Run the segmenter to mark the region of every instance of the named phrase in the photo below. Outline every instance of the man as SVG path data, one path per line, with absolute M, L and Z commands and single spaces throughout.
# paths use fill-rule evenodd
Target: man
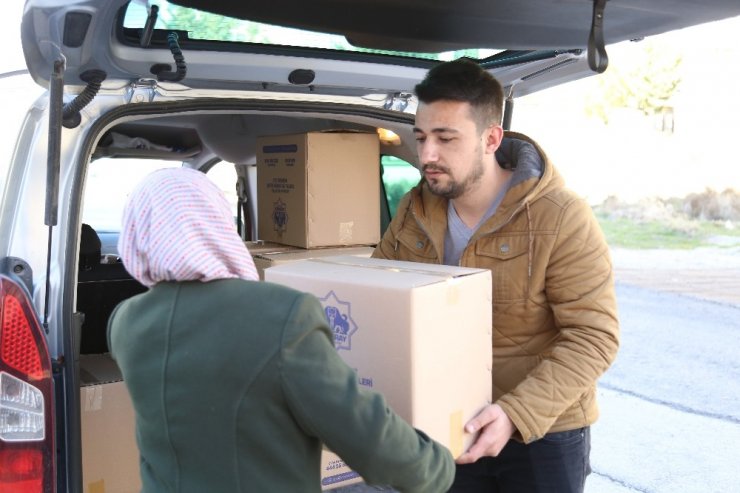
M 414 127 L 422 181 L 402 198 L 395 216 L 374 253 L 375 257 L 492 269 L 493 285 L 493 402 L 466 425 L 466 431 L 480 434 L 471 448 L 457 459 L 457 473 L 451 492 L 582 492 L 589 469 L 590 429 L 598 414 L 595 398 L 596 381 L 614 360 L 618 346 L 618 318 L 608 246 L 588 204 L 563 187 L 565 183 L 538 145 L 524 135 L 502 131 L 503 90 L 499 82 L 471 61 L 457 60 L 435 66 L 415 89 L 420 102 Z

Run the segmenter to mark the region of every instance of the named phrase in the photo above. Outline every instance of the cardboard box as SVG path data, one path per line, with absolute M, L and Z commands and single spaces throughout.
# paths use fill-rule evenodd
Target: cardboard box
M 108 354 L 80 355 L 80 376 L 82 383 L 80 390 L 81 408 L 82 470 L 84 493 L 131 493 L 140 491 L 141 485 L 139 470 L 139 454 L 135 436 L 135 417 L 130 397 L 117 366 Z
M 321 248 L 312 249 L 288 248 L 281 251 L 272 251 L 253 254 L 253 260 L 261 280 L 264 280 L 264 275 L 265 269 L 286 263 L 313 258 L 320 258 L 329 256 L 346 255 L 362 257 L 370 257 L 375 247 L 367 246 L 359 246 L 357 247 Z
M 263 137 L 257 139 L 257 177 L 258 237 L 263 240 L 306 248 L 329 246 L 364 245 L 375 244 L 380 240 L 380 198 L 379 143 L 377 134 L 352 132 L 310 132 L 290 135 Z
M 472 444 L 475 437 L 464 433 L 463 425 L 491 401 L 492 316 L 491 275 L 489 270 L 343 256 L 312 259 L 278 265 L 265 271 L 265 279 L 315 294 L 320 299 L 335 335 L 335 346 L 343 360 L 357 371 L 359 382 L 384 394 L 390 406 L 407 421 L 447 447 L 456 458 Z
M 244 243 L 252 256 L 263 253 L 268 253 L 283 252 L 292 250 L 296 250 L 296 247 L 262 240 L 255 240 L 253 241 L 245 241 Z
M 362 477 L 356 472 L 350 469 L 348 465 L 338 456 L 325 447 L 322 449 L 321 462 L 321 485 L 322 491 L 329 490 L 353 484 L 362 482 Z

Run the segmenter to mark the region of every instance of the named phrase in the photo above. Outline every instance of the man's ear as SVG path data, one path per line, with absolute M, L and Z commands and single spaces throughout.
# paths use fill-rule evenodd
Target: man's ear
M 501 144 L 504 135 L 504 131 L 501 125 L 491 124 L 484 132 L 485 145 L 486 147 L 485 152 L 491 154 L 495 153 Z

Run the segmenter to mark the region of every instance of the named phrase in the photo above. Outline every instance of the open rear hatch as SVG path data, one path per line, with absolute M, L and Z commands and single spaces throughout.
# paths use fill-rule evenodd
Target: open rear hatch
M 566 0 L 552 3 L 540 0 L 462 0 L 447 3 L 422 0 L 355 0 L 345 3 L 334 0 L 273 0 L 269 2 L 194 0 L 153 1 L 101 0 L 28 0 L 24 14 L 22 32 L 24 52 L 29 70 L 36 82 L 47 87 L 55 60 L 65 60 L 64 85 L 87 84 L 91 70 L 102 71 L 108 80 L 153 80 L 163 84 L 177 82 L 193 88 L 343 95 L 391 94 L 409 92 L 426 71 L 438 61 L 461 56 L 471 57 L 493 72 L 514 98 L 606 69 L 606 45 L 740 14 L 740 3 L 735 0 L 658 0 L 647 4 L 640 0 Z M 330 43 L 308 31 L 333 33 Z

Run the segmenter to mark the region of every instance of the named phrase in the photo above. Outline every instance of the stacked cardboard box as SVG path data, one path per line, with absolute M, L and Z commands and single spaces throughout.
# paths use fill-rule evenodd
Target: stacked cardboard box
M 246 246 L 252 256 L 261 254 L 283 252 L 297 249 L 291 246 L 262 240 L 255 240 L 253 241 L 245 241 Z
M 365 246 L 358 246 L 356 247 L 318 248 L 309 249 L 293 248 L 287 248 L 283 250 L 274 251 L 267 251 L 260 253 L 253 254 L 253 259 L 261 279 L 264 280 L 264 276 L 265 270 L 271 267 L 285 263 L 314 258 L 320 258 L 329 256 L 344 255 L 363 257 L 370 257 L 375 247 Z
M 139 455 L 135 437 L 135 419 L 131 399 L 123 381 L 118 367 L 108 354 L 80 355 L 80 376 L 82 383 L 80 390 L 83 493 L 130 493 L 140 491 L 141 485 L 139 470 Z
M 356 245 L 375 245 L 380 239 L 380 202 L 379 141 L 376 133 L 342 132 L 315 132 L 257 138 L 257 179 L 258 235 L 260 239 L 305 248 Z

